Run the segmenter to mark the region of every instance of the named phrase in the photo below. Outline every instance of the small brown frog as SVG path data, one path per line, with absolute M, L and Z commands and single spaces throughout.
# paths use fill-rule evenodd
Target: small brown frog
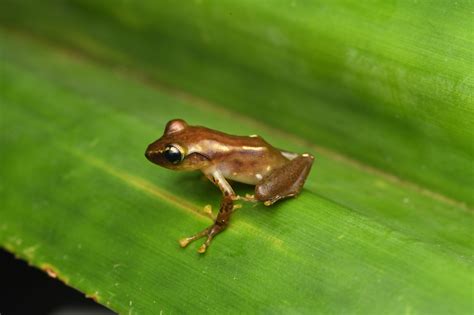
M 300 192 L 309 173 L 314 159 L 310 154 L 298 154 L 280 150 L 272 146 L 260 137 L 256 135 L 246 136 L 236 136 L 199 126 L 190 126 L 182 119 L 176 119 L 168 122 L 165 128 L 163 136 L 148 146 L 145 153 L 148 160 L 163 167 L 175 170 L 201 170 L 209 180 L 219 187 L 223 194 L 223 199 L 217 216 L 213 225 L 194 235 L 180 240 L 181 247 L 185 247 L 191 242 L 203 237 L 208 237 L 198 251 L 204 253 L 215 236 L 226 228 L 234 208 L 234 201 L 240 199 L 250 201 L 261 201 L 268 206 L 283 198 L 294 196 Z M 255 194 L 244 197 L 236 195 L 227 179 L 255 186 Z

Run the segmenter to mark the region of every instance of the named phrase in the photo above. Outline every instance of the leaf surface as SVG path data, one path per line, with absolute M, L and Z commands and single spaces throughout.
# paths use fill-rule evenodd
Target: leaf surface
M 114 310 L 124 314 L 195 313 L 211 312 L 242 313 L 269 312 L 389 314 L 465 314 L 473 311 L 473 217 L 467 188 L 451 194 L 462 180 L 467 183 L 469 151 L 462 149 L 463 155 L 450 147 L 443 149 L 434 142 L 426 145 L 445 154 L 432 157 L 441 164 L 461 158 L 460 170 L 466 170 L 465 175 L 454 173 L 444 185 L 441 174 L 448 168 L 420 168 L 424 174 L 415 178 L 412 148 L 436 136 L 429 133 L 423 138 L 398 122 L 386 128 L 387 120 L 377 121 L 374 112 L 356 107 L 346 119 L 358 125 L 356 117 L 382 128 L 379 136 L 395 148 L 384 151 L 404 155 L 396 175 L 408 174 L 407 181 L 394 176 L 387 164 L 369 164 L 363 155 L 353 153 L 354 145 L 340 134 L 334 136 L 335 146 L 320 142 L 312 129 L 321 131 L 307 102 L 292 111 L 275 111 L 244 103 L 245 98 L 231 93 L 230 85 L 213 85 L 208 73 L 201 73 L 206 91 L 197 94 L 195 84 L 184 84 L 197 78 L 195 60 L 189 64 L 190 76 L 164 70 L 151 78 L 143 74 L 167 63 L 154 64 L 148 59 L 133 61 L 134 52 L 146 53 L 136 45 L 121 51 L 109 45 L 121 38 L 127 43 L 127 34 L 113 33 L 105 9 L 75 2 L 77 6 L 62 4 L 57 7 L 83 8 L 75 18 L 103 16 L 102 22 L 107 28 L 96 28 L 97 32 L 116 36 L 101 46 L 80 30 L 72 37 L 70 25 L 58 18 L 38 29 L 25 31 L 26 16 L 35 8 L 30 4 L 22 14 L 3 19 L 7 27 L 0 32 L 0 49 L 2 54 L 0 162 L 0 245 Z M 259 134 L 276 146 L 297 152 L 311 152 L 318 158 L 300 197 L 271 206 L 246 204 L 234 214 L 229 229 L 218 236 L 205 256 L 196 254 L 198 242 L 183 250 L 176 243 L 179 238 L 198 231 L 212 223 L 201 211 L 206 204 L 219 205 L 220 192 L 197 173 L 176 173 L 151 165 L 143 156 L 146 145 L 160 136 L 167 121 L 178 116 L 189 122 L 235 134 Z M 456 127 L 446 118 L 460 147 L 466 148 L 471 129 L 462 124 L 472 115 L 472 103 L 465 103 L 466 114 Z M 278 85 L 266 86 L 257 76 L 246 98 L 257 99 Z M 145 9 L 143 20 L 134 21 L 132 17 L 119 16 L 121 23 L 136 23 L 142 35 L 147 11 L 152 17 L 157 12 Z M 191 44 L 179 38 L 185 35 L 185 24 L 176 41 L 175 53 Z M 421 185 L 433 178 L 442 183 L 440 192 Z M 318 116 L 325 124 L 339 131 L 341 122 Z M 175 54 L 176 60 L 169 59 L 171 69 L 181 61 L 191 60 Z M 237 184 L 236 190 L 243 194 L 252 188 Z M 181 19 L 170 13 L 164 25 Z M 65 47 L 67 33 L 77 46 Z M 167 76 L 173 87 L 155 80 Z M 396 138 L 412 146 L 395 149 L 399 143 Z M 53 24 L 62 22 L 64 29 L 53 29 Z M 348 145 L 343 155 L 336 151 L 343 145 Z M 293 84 L 287 97 L 297 94 Z M 121 59 L 129 68 L 116 67 Z M 335 115 L 348 116 L 346 108 Z M 291 78 L 303 84 L 304 77 Z M 1 6 L 14 5 L 6 1 Z

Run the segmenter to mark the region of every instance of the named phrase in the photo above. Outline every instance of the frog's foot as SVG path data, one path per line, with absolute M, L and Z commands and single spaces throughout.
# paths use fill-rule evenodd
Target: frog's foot
M 181 247 L 185 247 L 190 243 L 196 240 L 207 236 L 206 241 L 199 247 L 198 252 L 199 253 L 205 253 L 210 244 L 214 237 L 216 235 L 222 231 L 224 228 L 225 230 L 226 225 L 221 225 L 217 223 L 216 223 L 211 226 L 196 234 L 189 237 L 184 238 L 179 241 Z
M 249 202 L 256 202 L 260 201 L 256 199 L 255 196 L 255 195 L 246 194 L 245 196 L 241 196 L 239 195 L 235 196 L 233 200 L 235 201 L 237 200 L 241 200 Z
M 211 242 L 215 236 L 226 228 L 228 224 L 231 215 L 235 207 L 233 203 L 233 198 L 229 196 L 224 198 L 221 204 L 220 210 L 217 216 L 213 225 L 196 234 L 189 237 L 184 238 L 179 241 L 181 247 L 186 247 L 190 243 L 200 238 L 207 237 L 203 245 L 200 246 L 198 250 L 199 253 L 205 253 Z
M 183 238 L 179 240 L 179 243 L 182 248 L 186 247 L 188 245 L 195 240 L 199 239 L 203 237 L 209 233 L 210 227 L 205 229 L 204 230 L 189 237 Z

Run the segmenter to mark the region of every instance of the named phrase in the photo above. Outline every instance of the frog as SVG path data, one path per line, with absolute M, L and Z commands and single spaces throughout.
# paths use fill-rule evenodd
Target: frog
M 257 135 L 243 136 L 229 134 L 201 126 L 192 126 L 182 119 L 172 119 L 166 124 L 163 135 L 147 147 L 145 153 L 146 158 L 151 162 L 167 169 L 179 171 L 200 171 L 223 192 L 219 210 L 212 225 L 197 233 L 179 240 L 179 245 L 184 248 L 193 241 L 206 237 L 205 241 L 198 249 L 198 253 L 205 253 L 215 236 L 227 228 L 234 210 L 239 206 L 234 203 L 238 200 L 254 202 L 263 202 L 264 206 L 269 206 L 282 199 L 297 196 L 301 191 L 311 169 L 315 157 L 308 153 L 300 154 L 276 148 Z M 238 182 L 255 186 L 253 195 L 240 196 L 235 193 L 230 182 Z

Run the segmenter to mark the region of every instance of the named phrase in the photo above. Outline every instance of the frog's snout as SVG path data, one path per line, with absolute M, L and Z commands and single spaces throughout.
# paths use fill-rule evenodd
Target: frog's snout
M 145 157 L 151 162 L 156 163 L 160 160 L 161 152 L 158 150 L 153 149 L 155 148 L 151 148 L 151 144 L 146 150 L 145 153 Z
M 154 153 L 155 152 L 146 150 L 145 152 L 145 156 L 148 160 L 152 161 Z

